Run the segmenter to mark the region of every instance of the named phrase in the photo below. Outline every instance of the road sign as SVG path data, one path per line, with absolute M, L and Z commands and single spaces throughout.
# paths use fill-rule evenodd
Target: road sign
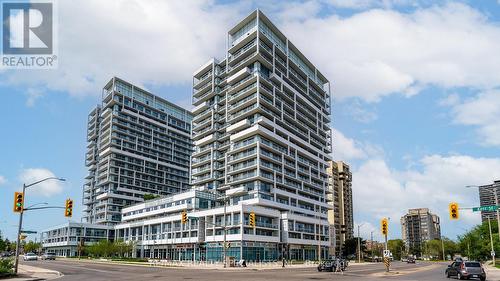
M 391 253 L 390 254 L 390 250 L 384 250 L 383 253 L 383 257 L 385 258 L 389 258 Z
M 21 233 L 26 234 L 36 234 L 37 232 L 38 231 L 23 230 L 21 230 Z
M 491 251 L 491 256 L 494 257 L 495 256 L 495 252 L 493 251 Z
M 498 208 L 498 206 L 494 205 L 491 205 L 487 206 L 475 207 L 471 210 L 473 210 L 473 212 L 482 211 L 496 211 Z

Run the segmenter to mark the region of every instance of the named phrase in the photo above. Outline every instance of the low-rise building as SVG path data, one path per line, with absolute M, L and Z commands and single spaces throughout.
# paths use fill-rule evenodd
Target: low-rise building
M 49 228 L 41 232 L 41 240 L 43 252 L 54 253 L 58 256 L 72 257 L 78 255 L 78 247 L 79 243 L 87 246 L 104 239 L 113 239 L 113 227 L 102 225 L 98 225 L 85 223 L 67 222 L 67 223 Z
M 252 196 L 247 199 L 243 197 L 228 198 L 229 203 L 225 208 L 213 192 L 193 189 L 189 191 L 149 201 L 122 209 L 122 223 L 115 226 L 116 238 L 128 242 L 133 242 L 135 249 L 133 255 L 137 257 L 148 257 L 172 260 L 222 260 L 224 248 L 224 214 L 226 214 L 226 256 L 251 261 L 270 261 L 280 259 L 284 253 L 290 259 L 308 260 L 316 259 L 318 245 L 326 257 L 329 244 L 328 237 L 328 227 L 324 221 L 319 227 L 317 218 L 280 211 L 274 208 L 263 207 L 258 203 L 259 199 Z M 181 214 L 184 210 L 188 213 L 188 223 L 181 223 Z M 250 226 L 249 217 L 252 212 L 256 217 L 256 227 Z

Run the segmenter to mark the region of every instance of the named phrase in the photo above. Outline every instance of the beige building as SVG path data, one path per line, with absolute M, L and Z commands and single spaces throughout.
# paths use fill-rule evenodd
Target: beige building
M 344 242 L 353 237 L 353 211 L 352 188 L 352 174 L 347 164 L 341 161 L 331 161 L 327 170 L 330 178 L 329 185 L 331 191 L 327 197 L 329 204 L 333 206 L 333 209 L 328 211 L 328 219 L 330 224 L 331 246 L 330 255 L 337 255 L 341 253 Z
M 405 243 L 407 251 L 411 254 L 419 255 L 423 252 L 422 247 L 424 242 L 435 239 L 440 239 L 441 235 L 440 226 L 440 217 L 431 213 L 428 208 L 419 208 L 417 209 L 409 209 L 408 213 L 401 218 L 402 238 Z

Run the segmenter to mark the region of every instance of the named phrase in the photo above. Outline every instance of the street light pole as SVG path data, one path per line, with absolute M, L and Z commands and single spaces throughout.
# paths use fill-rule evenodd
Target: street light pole
M 360 236 L 360 227 L 364 224 L 359 225 L 359 223 L 357 227 L 358 233 L 358 241 L 357 245 L 358 251 L 358 263 L 361 263 L 361 253 Z
M 490 218 L 488 215 L 489 232 L 490 236 L 491 251 L 493 263 L 493 267 L 495 267 L 495 258 L 494 247 L 492 234 Z
M 16 248 L 15 259 L 14 273 L 17 274 L 18 272 L 19 259 L 20 249 L 20 238 L 22 230 L 23 215 L 25 210 L 29 209 L 28 208 L 24 208 L 24 204 L 22 207 L 23 209 L 20 213 L 18 229 L 17 238 Z M 26 200 L 26 190 L 27 188 L 48 180 L 54 180 L 65 181 L 65 179 L 63 178 L 49 177 L 43 179 L 27 185 L 23 183 L 23 188 L 22 192 L 24 199 L 25 202 Z

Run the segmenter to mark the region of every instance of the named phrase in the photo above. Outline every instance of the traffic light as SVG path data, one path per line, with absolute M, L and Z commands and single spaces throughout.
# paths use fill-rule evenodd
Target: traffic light
M 24 194 L 21 192 L 15 192 L 14 203 L 14 207 L 13 211 L 18 213 L 22 213 L 24 209 Z
M 451 220 L 458 220 L 459 218 L 459 207 L 458 203 L 453 202 L 449 204 L 449 215 Z
M 188 218 L 187 213 L 184 209 L 184 211 L 182 211 L 181 216 L 181 220 L 182 224 L 186 224 L 188 222 Z
M 74 200 L 68 199 L 66 200 L 65 209 L 65 217 L 72 217 L 73 201 Z
M 387 236 L 388 234 L 388 220 L 387 218 L 383 218 L 381 221 L 381 231 L 384 236 Z
M 249 216 L 249 225 L 254 228 L 256 227 L 256 217 L 254 212 L 251 212 Z

